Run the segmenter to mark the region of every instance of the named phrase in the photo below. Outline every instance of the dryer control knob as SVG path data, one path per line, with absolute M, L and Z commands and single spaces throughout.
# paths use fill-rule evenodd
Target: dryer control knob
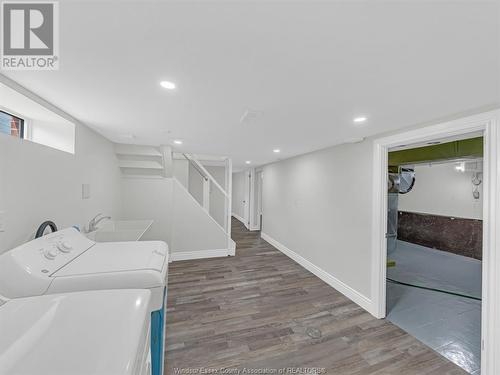
M 44 253 L 44 254 L 46 258 L 51 260 L 55 258 L 57 254 L 57 249 L 53 248 Z
M 70 243 L 65 241 L 57 244 L 57 248 L 62 252 L 67 253 L 71 251 L 72 249 L 72 247 Z

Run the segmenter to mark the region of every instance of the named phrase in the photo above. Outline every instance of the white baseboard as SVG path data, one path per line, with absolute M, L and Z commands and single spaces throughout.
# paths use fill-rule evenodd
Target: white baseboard
M 245 222 L 245 219 L 234 213 L 232 213 L 232 216 L 241 222 L 248 230 L 253 231 L 257 231 L 261 229 L 257 226 L 253 225 L 254 226 L 249 226 L 248 223 Z
M 228 251 L 228 255 L 231 256 L 235 256 L 236 246 L 236 244 L 234 240 L 230 239 L 230 243 Z
M 169 262 L 187 260 L 199 259 L 219 257 L 224 257 L 230 255 L 235 255 L 230 253 L 233 251 L 226 249 L 218 249 L 214 250 L 210 250 L 188 251 L 174 252 L 170 253 Z
M 268 242 L 273 246 L 325 282 L 338 291 L 343 294 L 355 303 L 372 314 L 372 301 L 365 296 L 336 278 L 322 269 L 288 248 L 276 240 L 265 233 L 261 232 L 261 238 Z
M 234 213 L 232 213 L 232 216 L 238 220 L 246 226 L 245 219 L 238 215 Z

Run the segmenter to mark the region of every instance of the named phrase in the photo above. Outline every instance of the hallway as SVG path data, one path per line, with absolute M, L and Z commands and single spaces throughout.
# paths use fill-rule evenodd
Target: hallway
M 392 324 L 384 320 L 378 320 L 260 238 L 260 233 L 247 231 L 239 221 L 232 219 L 233 238 L 237 244 L 235 257 L 194 260 L 175 262 L 170 264 L 167 320 L 166 369 L 168 374 L 175 374 L 175 369 L 201 373 L 200 368 L 208 369 L 235 368 L 267 369 L 268 374 L 281 367 L 319 368 L 318 373 L 341 374 L 465 374 L 465 372 Z

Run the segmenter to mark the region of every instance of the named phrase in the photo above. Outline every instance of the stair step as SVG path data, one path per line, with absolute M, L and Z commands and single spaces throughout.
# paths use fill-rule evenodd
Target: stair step
M 154 161 L 138 160 L 120 160 L 119 163 L 120 168 L 146 169 L 159 169 L 159 170 L 163 169 L 163 165 L 159 163 Z

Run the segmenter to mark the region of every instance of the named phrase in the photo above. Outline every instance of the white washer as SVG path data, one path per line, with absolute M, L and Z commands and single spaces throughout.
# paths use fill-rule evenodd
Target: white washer
M 0 375 L 145 375 L 150 373 L 149 350 L 149 329 L 151 293 L 147 290 L 121 290 L 117 291 L 94 291 L 21 298 L 7 301 L 0 308 Z
M 14 298 L 80 291 L 106 289 L 147 289 L 151 291 L 151 341 L 152 375 L 163 375 L 164 336 L 164 316 L 166 300 L 166 290 L 168 271 L 168 251 L 166 243 L 159 241 L 99 243 L 90 240 L 73 227 L 43 236 L 0 255 L 0 294 L 8 298 Z

